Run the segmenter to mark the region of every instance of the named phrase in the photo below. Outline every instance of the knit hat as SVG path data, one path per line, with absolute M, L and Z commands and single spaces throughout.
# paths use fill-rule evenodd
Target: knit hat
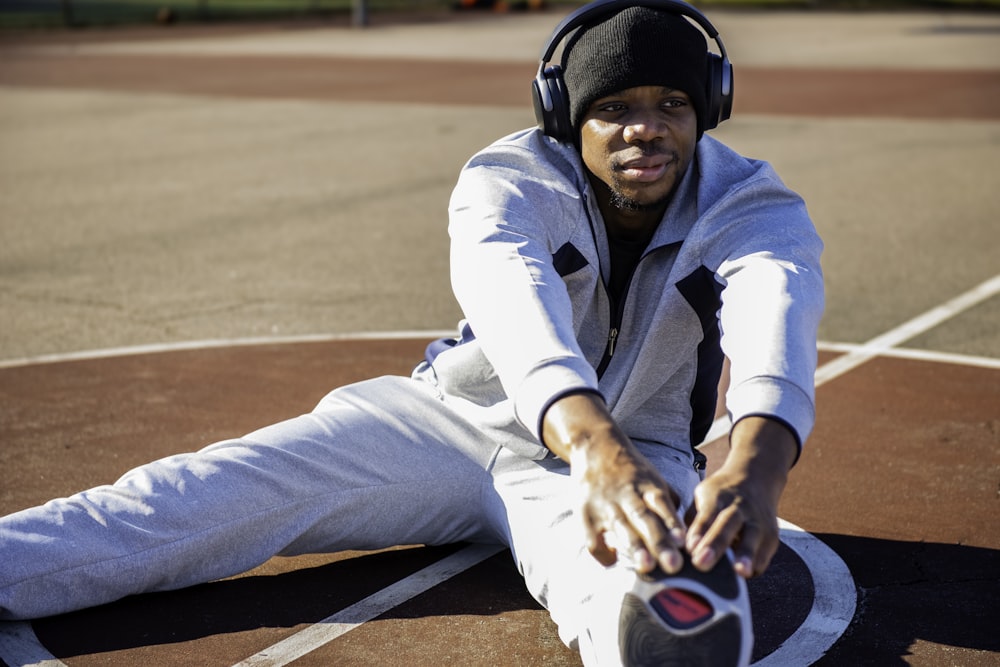
M 563 75 L 569 100 L 571 126 L 577 129 L 583 115 L 595 100 L 618 91 L 645 85 L 659 85 L 682 91 L 690 97 L 697 115 L 698 137 L 704 132 L 707 106 L 708 49 L 705 38 L 698 28 L 682 16 L 642 6 L 631 6 L 598 23 L 583 27 L 567 42 L 562 58 Z

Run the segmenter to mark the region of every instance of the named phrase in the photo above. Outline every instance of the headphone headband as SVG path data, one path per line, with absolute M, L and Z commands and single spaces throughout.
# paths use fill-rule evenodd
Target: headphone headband
M 726 57 L 725 47 L 718 36 L 718 31 L 710 21 L 697 9 L 683 0 L 596 0 L 571 13 L 557 25 L 542 51 L 541 58 L 542 66 L 550 61 L 556 49 L 566 36 L 578 28 L 591 22 L 602 15 L 611 15 L 629 7 L 644 7 L 663 10 L 690 18 L 696 22 L 710 38 L 716 41 L 723 57 Z

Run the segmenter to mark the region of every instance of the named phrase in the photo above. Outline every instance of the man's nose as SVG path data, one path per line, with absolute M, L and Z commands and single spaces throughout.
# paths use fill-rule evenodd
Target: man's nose
M 662 120 L 652 113 L 638 112 L 632 115 L 626 122 L 623 133 L 626 143 L 644 142 L 650 142 L 663 137 L 665 129 L 665 125 Z

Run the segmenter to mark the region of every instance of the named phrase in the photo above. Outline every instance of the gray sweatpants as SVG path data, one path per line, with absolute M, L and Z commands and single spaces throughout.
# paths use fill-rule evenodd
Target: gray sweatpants
M 586 664 L 613 664 L 617 659 L 617 603 L 630 579 L 620 568 L 602 568 L 582 546 L 582 528 L 574 513 L 568 466 L 553 456 L 534 462 L 488 440 L 476 426 L 458 416 L 426 382 L 402 377 L 385 377 L 334 390 L 310 413 L 192 453 L 173 456 L 133 469 L 116 482 L 0 518 L 0 619 L 27 619 L 103 604 L 131 594 L 180 588 L 245 572 L 274 556 L 382 548 L 402 544 L 441 544 L 462 541 L 500 543 L 509 546 L 532 595 L 548 609 L 567 645 L 579 647 Z M 687 504 L 700 477 L 684 458 L 661 446 L 644 450 Z

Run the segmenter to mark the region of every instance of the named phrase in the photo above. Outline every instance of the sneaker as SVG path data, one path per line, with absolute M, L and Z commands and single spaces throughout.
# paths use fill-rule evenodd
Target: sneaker
M 734 572 L 730 555 L 722 559 L 709 573 L 702 572 L 693 566 L 688 555 L 684 552 L 684 565 L 676 575 L 668 575 L 659 569 L 644 575 L 637 574 L 633 587 L 624 597 L 619 620 L 619 643 L 623 665 L 630 667 L 672 666 L 743 667 L 749 664 L 753 640 L 750 605 L 746 582 Z

